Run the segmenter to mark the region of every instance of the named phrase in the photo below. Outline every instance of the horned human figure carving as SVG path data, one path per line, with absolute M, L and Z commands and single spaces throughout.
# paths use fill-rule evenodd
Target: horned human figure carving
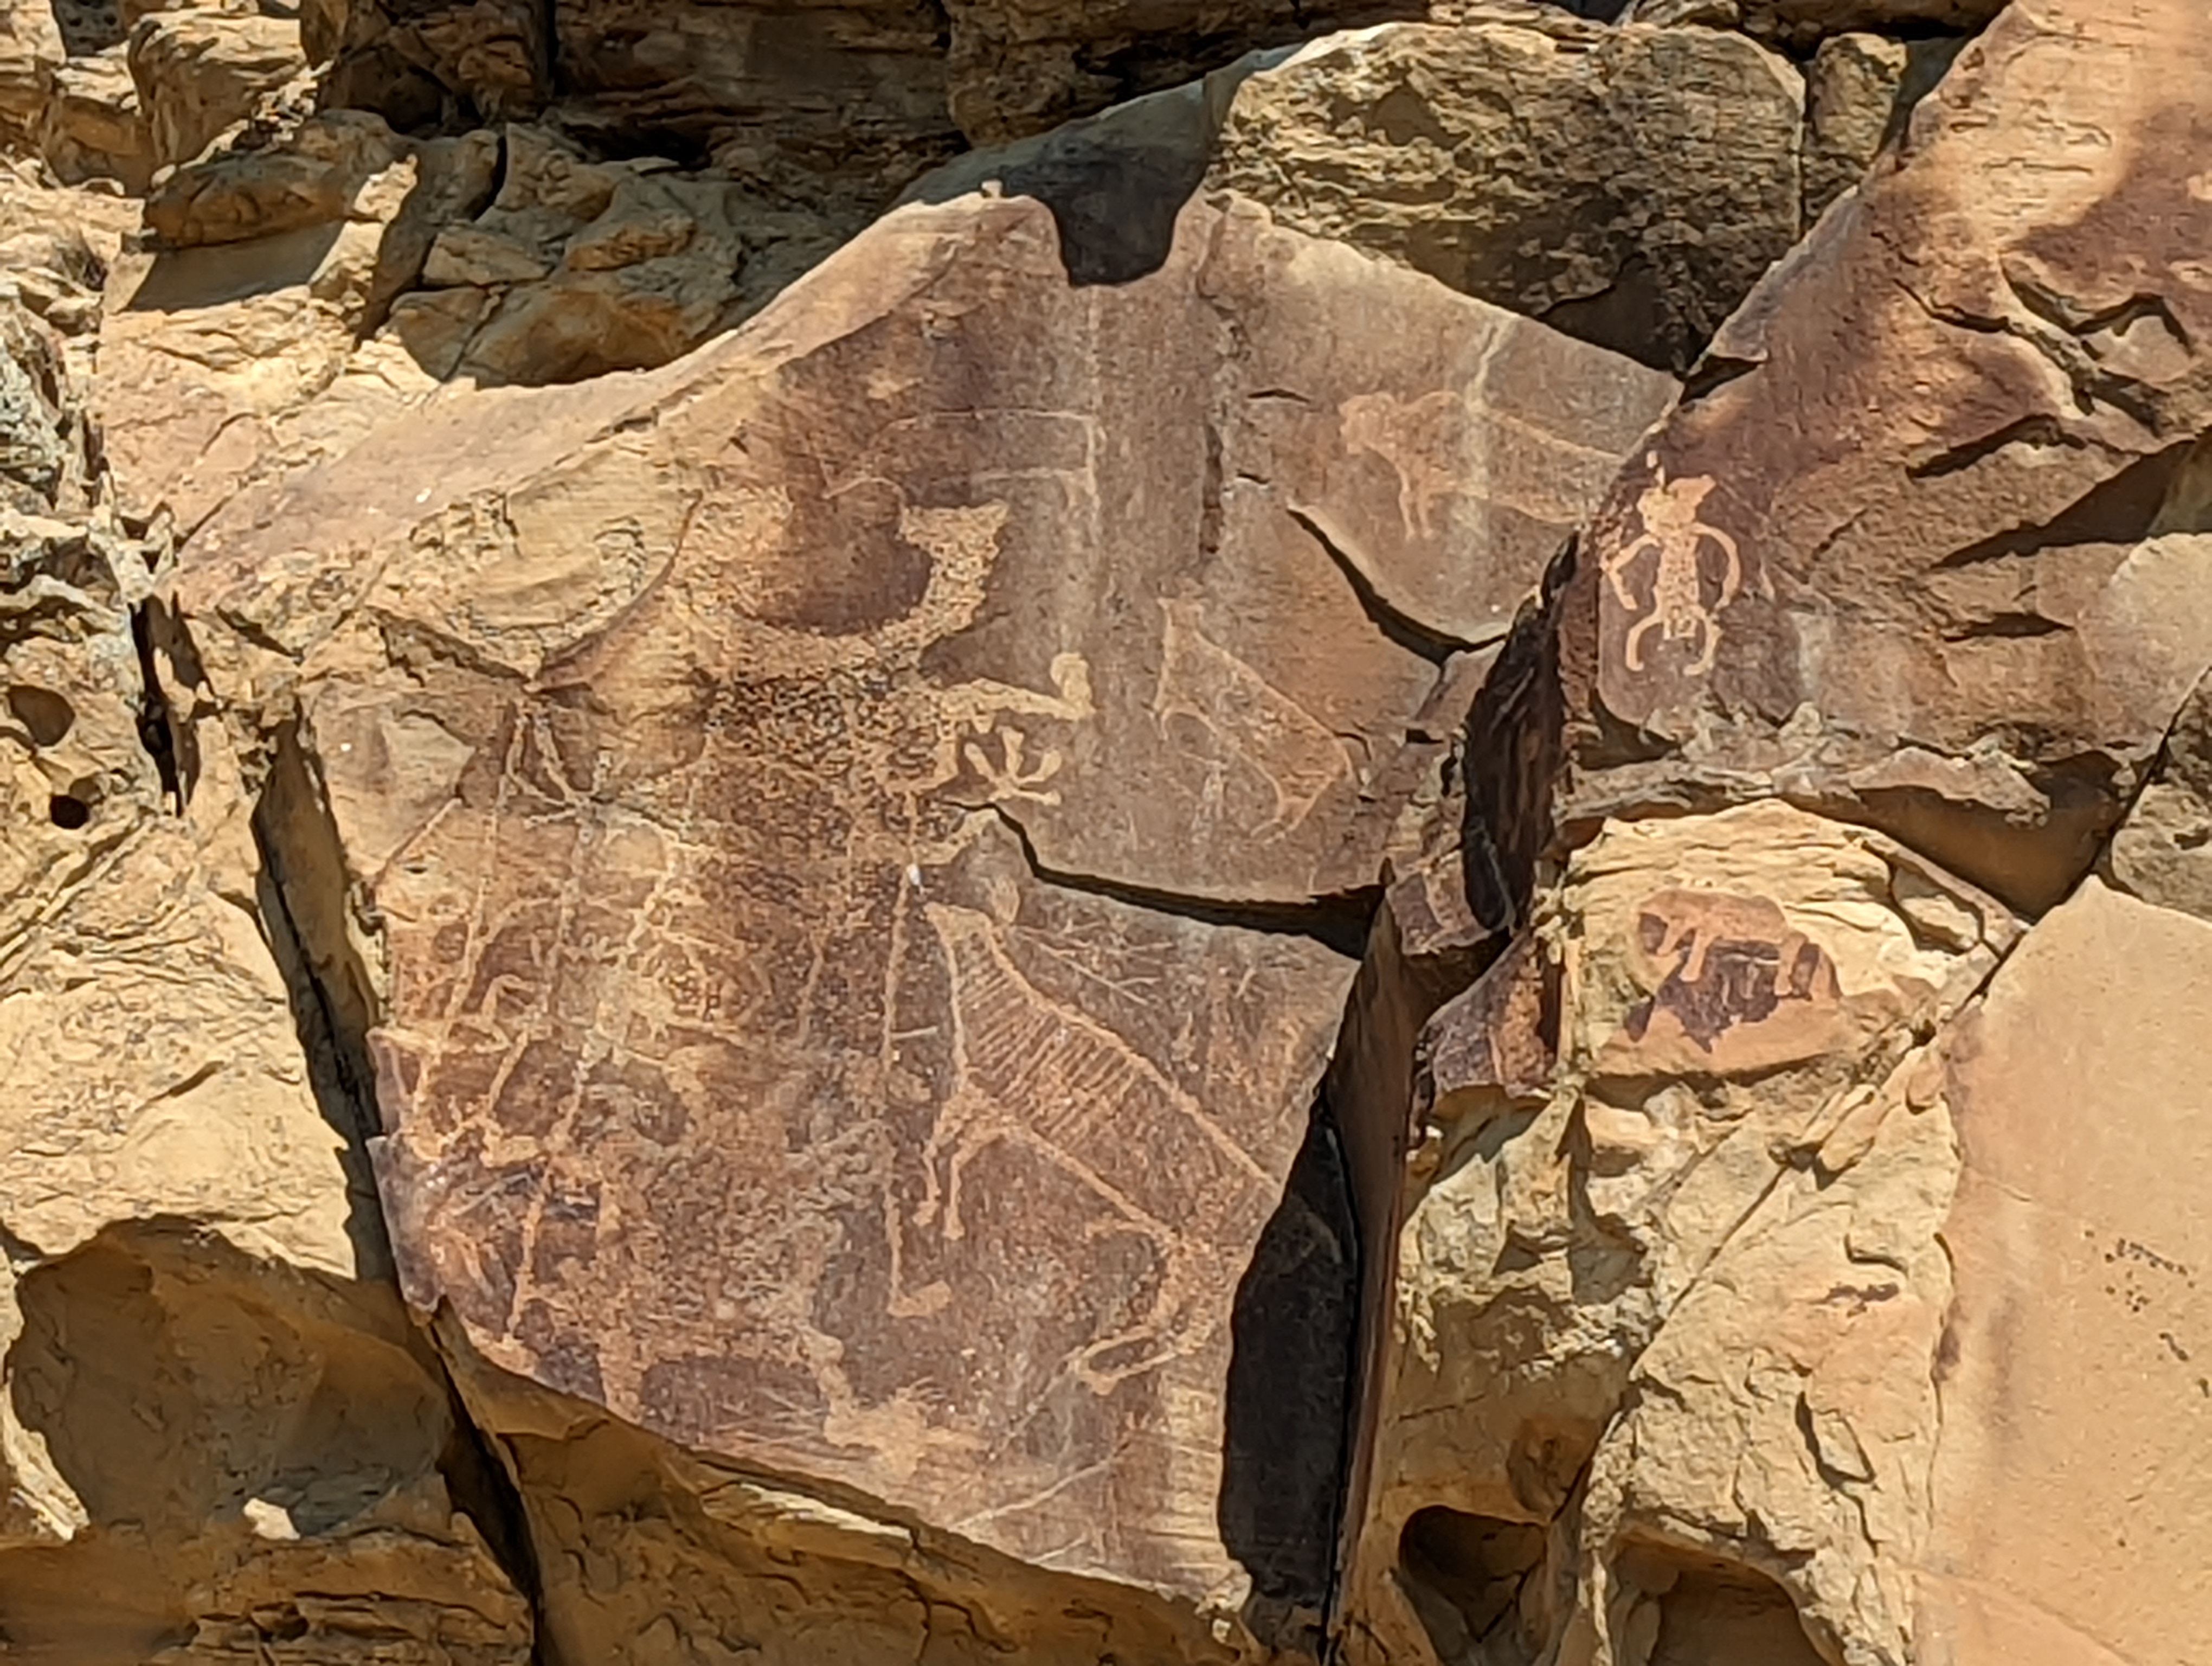
M 1702 520 L 1698 510 L 1716 483 L 1709 475 L 1668 480 L 1662 466 L 1637 502 L 1644 532 L 1603 559 L 1602 570 L 1621 606 L 1641 615 L 1629 629 L 1622 649 L 1627 670 L 1643 672 L 1644 640 L 1656 629 L 1664 639 L 1692 646 L 1695 656 L 1686 668 L 1687 675 L 1704 676 L 1713 668 L 1723 632 L 1717 617 L 1741 592 L 1743 575 L 1741 552 L 1731 535 Z M 1656 556 L 1648 611 L 1642 610 L 1629 581 L 1630 571 L 1647 552 Z M 1703 550 L 1710 545 L 1724 561 L 1716 598 L 1709 604 L 1705 600 Z

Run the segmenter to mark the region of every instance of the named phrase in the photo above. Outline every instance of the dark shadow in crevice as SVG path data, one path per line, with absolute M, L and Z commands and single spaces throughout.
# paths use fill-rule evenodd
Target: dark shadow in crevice
M 2098 484 L 2055 514 L 2040 517 L 2037 523 L 1997 533 L 1946 554 L 1937 564 L 1939 569 L 1955 569 L 2076 544 L 2137 543 L 2149 534 L 2197 442 L 2188 440 L 2149 453 L 2100 481 Z
M 1546 1560 L 1547 1529 L 1540 1524 L 1480 1516 L 1436 1505 L 1414 1512 L 1401 1530 L 1398 1579 L 1444 1666 L 1533 1666 L 1542 1642 L 1522 1621 L 1522 1593 L 1528 1580 L 1540 1576 Z
M 346 892 L 344 861 L 315 770 L 295 733 L 280 735 L 267 781 L 251 822 L 261 865 L 256 877 L 256 899 L 266 939 L 283 979 L 317 1109 L 343 1140 L 349 1206 L 346 1231 L 361 1267 L 388 1276 L 394 1261 L 366 1144 L 381 1131 L 367 1043 L 372 1006 L 368 981 L 343 926 Z
M 1068 280 L 1075 286 L 1127 283 L 1159 270 L 1169 256 L 1179 214 L 1205 178 L 1225 98 L 1210 98 L 1203 83 L 1159 94 L 1008 146 L 958 157 L 912 186 L 905 200 L 940 203 L 994 186 L 1005 195 L 1029 197 L 1044 204 L 1054 220 Z M 1241 68 L 1218 73 L 1241 79 Z
M 1227 1378 L 1223 1480 L 1216 1515 L 1224 1546 L 1253 1580 L 1244 1618 L 1256 1636 L 1274 1648 L 1320 1657 L 1331 1602 L 1348 1460 L 1347 1438 L 1358 1316 L 1359 1262 L 1348 1177 L 1340 1141 L 1326 1104 L 1317 1102 L 1277 1209 L 1264 1227 L 1235 1297 L 1231 1317 L 1232 1353 Z
M 1018 842 L 1027 867 L 1036 879 L 1062 891 L 1103 897 L 1121 903 L 1202 923 L 1276 935 L 1304 937 L 1354 960 L 1362 955 L 1380 898 L 1378 887 L 1365 887 L 1295 903 L 1209 899 L 1051 866 L 1041 860 L 1025 827 L 1004 804 L 967 807 L 993 812 Z
M 1508 935 L 1524 921 L 1534 894 L 1538 861 L 1553 840 L 1553 791 L 1565 763 L 1565 726 L 1558 627 L 1562 599 L 1576 572 L 1579 538 L 1570 537 L 1547 569 L 1539 594 L 1522 606 L 1468 716 L 1464 751 L 1466 790 L 1461 845 L 1465 894 L 1476 921 L 1492 932 Z
M 1413 616 L 1398 609 L 1379 592 L 1372 580 L 1320 516 L 1310 511 L 1292 506 L 1288 511 L 1292 520 L 1314 539 L 1342 575 L 1375 630 L 1395 646 L 1443 668 L 1454 654 L 1487 644 L 1455 638 L 1437 631 Z
M 1811 1639 L 1790 1596 L 1772 1578 L 1739 1561 L 1669 1545 L 1639 1542 L 1625 1547 L 1617 1561 L 1617 1584 L 1625 1594 L 1641 1592 L 1643 1596 L 1623 1608 L 1626 1614 L 1648 1602 L 1657 1607 L 1656 1636 L 1649 1655 L 1650 1666 L 1822 1666 L 1826 1657 Z

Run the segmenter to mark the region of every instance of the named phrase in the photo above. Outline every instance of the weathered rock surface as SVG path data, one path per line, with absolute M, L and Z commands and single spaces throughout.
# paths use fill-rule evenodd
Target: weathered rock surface
M 108 274 L 94 402 L 125 507 L 143 517 L 165 510 L 185 534 L 257 475 L 335 452 L 437 383 L 395 340 L 362 345 L 422 268 L 441 210 L 480 204 L 490 192 L 496 152 L 467 139 L 420 145 L 395 137 L 376 117 L 335 111 L 308 118 L 270 145 L 219 154 L 169 177 L 146 204 L 149 244 L 118 258 Z
M 296 21 L 279 17 L 237 16 L 199 9 L 155 12 L 141 19 L 129 38 L 128 60 L 149 135 L 155 167 L 191 161 L 229 125 L 248 115 L 264 95 L 275 94 L 307 68 Z
M 2006 12 L 1916 114 L 1909 165 L 1883 170 L 1769 278 L 1713 347 L 1715 362 L 1742 370 L 1673 416 L 1592 526 L 1562 617 L 1566 702 L 1576 720 L 1569 819 L 1773 793 L 1886 828 L 2019 906 L 2045 908 L 2087 868 L 2212 653 L 2197 437 L 2212 420 L 2212 372 L 2199 349 L 2212 319 L 2197 248 L 2209 211 L 2188 183 L 2206 111 L 2172 89 L 2212 74 L 2212 40 L 2156 8 L 2057 2 Z
M 1911 1625 L 1911 1603 L 1880 1557 L 1899 1522 L 1924 1523 L 1935 1395 L 1926 1371 L 1948 1294 L 1939 1248 L 1944 1130 L 1908 1104 L 1919 1043 L 1986 977 L 2015 930 L 2003 909 L 1877 836 L 1769 803 L 1706 818 L 1612 824 L 1574 855 L 1534 925 L 1473 988 L 1439 1011 L 1422 1040 L 1421 1140 L 1407 1163 L 1409 1205 L 1396 1250 L 1393 1348 L 1373 1421 L 1371 1471 L 1346 1603 L 1358 1658 L 1534 1658 L 1592 1630 L 1610 1659 L 1638 1659 L 1611 1588 L 1636 1572 L 1623 1556 L 1645 1541 L 1787 1592 L 1820 1635 L 1895 1642 Z M 1776 1314 L 1798 1312 L 1881 1232 L 1896 1301 L 1854 1329 L 1844 1315 L 1796 1341 Z M 1854 1477 L 1865 1496 L 1831 1485 L 1795 1432 L 1801 1383 L 1880 1463 Z M 1924 1188 L 1934 1208 L 1899 1213 Z M 1917 1359 L 1898 1343 L 1925 1329 Z
M 148 601 L 149 556 L 114 516 L 61 347 L 13 300 L 0 304 L 0 1332 L 7 1395 L 0 1399 L 0 1636 L 28 1659 L 364 1660 L 517 1666 L 530 1656 L 532 1616 L 455 1494 L 490 1497 L 459 1451 L 445 1377 L 391 1290 L 361 1135 L 327 1074 L 302 1053 L 280 965 L 289 928 L 265 888 L 237 767 L 205 713 L 161 700 L 164 684 L 190 702 L 190 660 Z
M 2212 924 L 2212 473 L 2204 340 L 2206 32 L 2185 0 L 1662 0 L 1375 6 L 444 0 L 0 0 L 0 1650 L 58 1666 L 1164 1661 L 1190 1666 L 1977 1666 L 2017 1660 L 2191 1666 L 2211 1624 L 2192 1065 Z
M 1235 1487 L 1218 1444 L 1237 1291 L 1291 1170 L 1351 972 L 1312 904 L 1374 880 L 1418 780 L 1399 766 L 1438 668 L 1377 626 L 1321 525 L 1365 527 L 1377 591 L 1451 527 L 1484 526 L 1495 569 L 1466 575 L 1473 599 L 1525 587 L 1575 514 L 1575 459 L 1627 444 L 1672 392 L 1665 378 L 1239 208 L 1190 207 L 1161 270 L 1120 288 L 1070 288 L 1041 204 L 975 198 L 902 210 L 722 345 L 631 385 L 447 399 L 260 509 L 210 524 L 187 569 L 187 606 L 239 633 L 216 678 L 294 688 L 366 921 L 387 1204 L 411 1301 L 443 1305 L 489 1364 L 611 1412 L 676 1445 L 851 1496 L 995 1554 L 1233 1615 L 1252 1585 L 1214 1517 Z M 1394 453 L 1391 416 L 1449 404 L 1455 419 Z M 1546 444 L 1566 460 L 1522 503 L 1510 461 Z M 1140 1624 L 1212 1648 L 1171 1606 Z
M 1603 27 L 1540 12 L 1509 21 L 1390 27 L 1319 41 L 1243 83 L 1227 112 L 1208 179 L 1267 203 L 1285 223 L 1392 256 L 1451 285 L 1660 366 L 1681 371 L 1801 229 L 1800 156 L 1806 102 L 1801 76 L 1787 62 L 1740 35 L 1703 28 Z
M 1898 142 L 1913 106 L 1940 81 L 1964 43 L 1962 36 L 1906 41 L 1872 33 L 1854 32 L 1834 35 L 1821 43 L 1807 69 L 1807 121 L 1802 161 L 1804 222 L 1808 228 L 1833 201 L 1863 178 L 1884 146 Z
M 2202 1286 L 2212 1229 L 2194 1184 L 2205 1160 L 2206 1090 L 2196 1054 L 2212 1002 L 2212 924 L 2118 895 L 2093 879 L 2033 931 L 1949 1046 L 1945 1087 L 1957 1128 L 1963 1170 L 1942 1231 L 1957 1287 L 1935 1373 L 1943 1412 L 1919 1582 L 1918 1658 L 1971 1666 L 1997 1661 L 2185 1662 L 2201 1648 L 2212 1406 L 2203 1348 L 2212 1304 Z M 2035 1500 L 2064 1499 L 2064 1527 L 2038 1517 Z
M 2212 686 L 2201 682 L 2175 720 L 2157 769 L 2111 841 L 2102 864 L 2102 875 L 2112 886 L 2152 904 L 2212 921 Z
M 137 88 L 123 50 L 112 47 L 104 52 L 73 58 L 56 69 L 39 129 L 39 152 L 61 183 L 80 184 L 96 179 L 112 179 L 127 192 L 143 192 L 155 167 L 151 134 L 141 109 Z
M 66 59 L 66 51 L 52 7 L 35 0 L 13 0 L 0 8 L 0 141 L 11 149 L 27 149 L 34 141 L 56 70 Z

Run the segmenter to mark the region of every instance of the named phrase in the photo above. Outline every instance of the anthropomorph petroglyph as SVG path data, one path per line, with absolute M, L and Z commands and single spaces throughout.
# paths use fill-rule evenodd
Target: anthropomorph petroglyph
M 1465 398 L 1452 391 L 1436 391 L 1407 403 L 1384 391 L 1356 395 L 1343 401 L 1340 408 L 1340 433 L 1348 452 L 1372 453 L 1389 465 L 1399 477 L 1398 502 L 1405 532 L 1410 538 L 1428 538 L 1435 534 L 1434 505 L 1460 487 L 1468 411 Z
M 1250 834 L 1260 841 L 1282 837 L 1300 827 L 1330 787 L 1353 775 L 1352 759 L 1340 738 L 1237 656 L 1207 637 L 1198 627 L 1199 605 L 1189 601 L 1162 599 L 1165 620 L 1158 686 L 1151 713 L 1164 731 L 1176 717 L 1187 718 L 1204 728 L 1231 757 L 1260 774 L 1273 792 L 1273 814 Z
M 1718 616 L 1741 592 L 1743 576 L 1741 552 L 1731 535 L 1700 520 L 1699 508 L 1716 483 L 1706 475 L 1668 480 L 1662 466 L 1637 502 L 1644 532 L 1603 559 L 1602 569 L 1620 604 L 1635 617 L 1623 644 L 1624 665 L 1632 672 L 1644 671 L 1645 639 L 1656 629 L 1663 641 L 1681 642 L 1693 652 L 1686 674 L 1702 677 L 1713 668 L 1723 634 Z M 1631 581 L 1632 570 L 1647 553 L 1655 556 L 1648 607 L 1639 601 Z M 1723 562 L 1714 599 L 1706 600 L 1704 553 L 1711 549 Z

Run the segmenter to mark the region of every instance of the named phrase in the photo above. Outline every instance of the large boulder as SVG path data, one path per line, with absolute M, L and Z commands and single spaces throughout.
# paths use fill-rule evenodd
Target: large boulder
M 1406 24 L 1322 39 L 1244 81 L 1225 114 L 1207 179 L 1267 203 L 1284 222 L 1400 259 L 1453 286 L 1662 367 L 1683 371 L 1753 284 L 1798 239 L 1804 82 L 1790 63 L 1739 34 L 1698 27 L 1602 27 L 1539 11 L 1459 26 Z
M 1047 209 L 1010 197 L 901 210 L 725 341 L 650 375 L 567 389 L 453 395 L 198 538 L 179 592 L 248 727 L 297 711 L 351 891 L 309 937 L 323 985 L 375 1061 L 383 1192 L 410 1301 L 443 1320 L 479 1414 L 516 1462 L 543 1554 L 556 1639 L 588 1657 L 655 1602 L 705 1635 L 766 1596 L 763 1557 L 794 1533 L 839 1565 L 874 1564 L 1048 1660 L 1092 1647 L 1206 1657 L 1322 1595 L 1340 1435 L 1332 1415 L 1296 1450 L 1267 1441 L 1269 1395 L 1304 1390 L 1232 1369 L 1232 1347 L 1332 1353 L 1269 1269 L 1322 1257 L 1328 1198 L 1293 1177 L 1352 971 L 1335 897 L 1374 885 L 1437 750 L 1423 712 L 1455 626 L 1486 630 L 1602 485 L 1577 459 L 1625 449 L 1673 396 L 1668 379 L 1233 204 L 1191 204 L 1158 271 L 1122 286 L 1071 286 Z M 833 1620 L 867 1659 L 941 1629 L 904 1598 L 837 1608 L 826 1588 L 775 1597 L 792 1617 L 761 1645 L 797 1660 Z M 654 1541 L 592 1474 L 590 1443 L 630 1450 L 637 1478 L 696 1528 Z M 1438 623 L 1414 629 L 1371 599 L 1399 575 Z M 1440 586 L 1434 550 L 1455 529 L 1482 553 Z M 1108 1641 L 1081 1644 L 1064 1607 L 1083 1588 Z M 572 1572 L 605 1556 L 627 1570 L 628 1596 Z M 1312 1514 L 1270 1520 L 1274 1475 Z M 1038 1597 L 977 1596 L 996 1578 Z
M 1560 810 L 1569 822 L 1771 793 L 1881 826 L 2022 908 L 2047 908 L 2079 877 L 2141 782 L 2172 717 L 2212 659 L 2212 542 L 2203 509 L 2201 436 L 2212 423 L 2212 301 L 2196 251 L 2205 211 L 2189 181 L 2209 115 L 2181 88 L 2212 70 L 2212 44 L 2175 9 L 2169 36 L 2143 7 L 2075 3 L 2016 8 L 1990 29 L 1914 117 L 1910 150 L 1836 210 L 1751 300 L 1712 349 L 1718 383 L 1671 417 L 1590 527 L 1559 620 L 1573 776 Z

